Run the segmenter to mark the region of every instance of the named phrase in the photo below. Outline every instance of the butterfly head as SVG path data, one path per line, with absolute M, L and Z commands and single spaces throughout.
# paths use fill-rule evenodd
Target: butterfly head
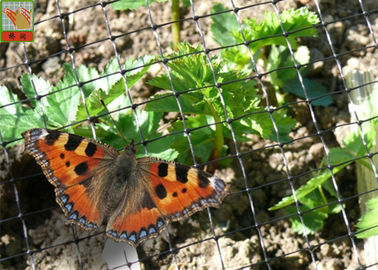
M 125 152 L 127 152 L 131 153 L 136 154 L 137 150 L 135 144 L 134 145 L 134 140 L 132 139 L 130 143 L 130 144 L 125 147 Z

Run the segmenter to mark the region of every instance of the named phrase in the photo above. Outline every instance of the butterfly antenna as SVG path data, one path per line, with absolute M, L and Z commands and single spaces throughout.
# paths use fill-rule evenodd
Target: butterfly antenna
M 121 132 L 117 124 L 111 115 L 111 114 L 107 108 L 107 107 L 103 100 L 101 98 L 100 101 L 105 109 L 113 124 L 116 128 L 118 132 L 118 134 L 125 142 L 127 145 L 127 141 L 126 139 Z

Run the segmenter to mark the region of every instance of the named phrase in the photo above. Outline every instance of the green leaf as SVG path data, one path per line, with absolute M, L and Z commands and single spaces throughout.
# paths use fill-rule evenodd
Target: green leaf
M 350 134 L 346 136 L 351 137 L 355 140 L 348 142 L 345 146 L 345 150 L 350 152 L 353 157 L 354 158 L 358 158 L 367 155 L 367 152 L 362 140 L 360 136 L 355 133 L 351 133 L 355 136 L 349 136 Z M 371 151 L 372 147 L 375 143 L 375 135 L 376 133 L 375 128 L 371 128 L 368 132 L 369 133 L 364 133 L 365 141 L 368 149 Z M 366 161 L 367 157 L 362 159 L 357 159 L 356 161 L 367 168 L 367 169 L 372 170 L 371 166 L 369 162 Z
M 162 137 L 162 134 L 156 131 L 159 127 L 159 123 L 162 117 L 162 113 L 147 111 L 137 110 L 137 114 L 140 131 L 134 115 L 131 109 L 130 109 L 120 114 L 118 119 L 116 119 L 116 124 L 119 130 L 119 131 L 113 125 L 111 121 L 106 121 L 107 117 L 102 118 L 103 122 L 96 125 L 96 132 L 100 140 L 118 149 L 123 148 L 132 141 L 136 143 L 140 142 L 141 139 L 139 131 L 141 132 L 145 140 L 149 140 L 159 138 L 158 140 L 148 143 L 147 145 L 148 155 L 165 160 L 173 160 L 178 156 L 178 152 L 170 147 L 175 139 L 171 136 Z M 145 151 L 143 145 L 139 144 L 137 147 L 137 157 L 145 156 Z M 118 135 L 120 131 L 122 136 Z
M 255 53 L 258 49 L 268 45 L 280 45 L 287 46 L 285 38 L 282 34 L 281 25 L 276 13 L 266 12 L 263 20 L 258 24 L 255 19 L 247 19 L 243 22 L 248 26 L 243 29 L 246 40 L 257 40 L 256 42 L 252 42 L 250 46 Z M 296 10 L 292 9 L 284 10 L 280 15 L 281 21 L 286 32 L 294 32 L 289 34 L 288 40 L 295 51 L 297 47 L 296 37 L 315 36 L 317 35 L 316 29 L 311 27 L 311 26 L 320 22 L 319 18 L 317 17 L 316 13 L 310 11 L 305 7 Z M 239 33 L 233 33 L 240 40 L 242 40 Z M 276 37 L 264 38 L 270 36 L 274 36 Z
M 110 60 L 110 61 L 105 68 L 103 73 L 100 75 L 100 79 L 98 79 L 94 81 L 96 85 L 95 89 L 101 89 L 106 93 L 108 93 L 112 86 L 119 81 L 122 77 L 120 73 L 119 74 L 120 70 L 121 69 L 119 65 L 116 57 L 115 57 Z M 91 78 L 94 79 L 96 78 Z
M 7 89 L 5 86 L 1 86 L 0 89 L 0 129 L 3 142 L 8 142 L 20 137 L 21 133 L 29 129 L 36 127 L 43 127 L 43 122 L 41 117 L 38 112 L 31 110 L 33 109 L 24 108 L 21 103 L 18 102 L 18 97 Z M 12 143 L 7 145 L 9 146 L 15 144 Z M 8 105 L 12 103 L 15 104 Z
M 188 114 L 194 113 L 199 114 L 206 114 L 210 115 L 211 111 L 205 103 L 199 103 L 203 100 L 201 95 L 197 93 L 191 93 L 189 94 L 183 94 L 178 97 L 179 102 L 181 106 L 183 113 Z M 175 97 L 169 94 L 158 94 L 152 97 L 153 100 L 148 103 L 147 104 L 145 109 L 149 111 L 162 112 L 180 112 L 178 107 L 177 102 Z
M 333 103 L 333 99 L 331 95 L 325 95 L 326 94 L 328 93 L 327 89 L 325 88 L 320 84 L 314 80 L 306 79 L 308 78 L 303 78 L 303 83 L 306 89 L 309 98 L 312 99 L 319 97 L 324 95 L 326 96 L 316 100 L 313 100 L 311 104 L 315 105 L 316 106 L 321 106 L 326 107 Z M 302 87 L 297 77 L 295 79 L 286 82 L 283 86 L 284 91 L 287 92 L 292 93 L 300 97 L 305 98 L 304 92 Z
M 378 125 L 378 118 L 374 118 L 378 113 L 377 107 L 373 105 L 374 101 L 370 98 L 378 97 L 378 90 L 374 90 L 369 96 L 364 99 L 363 103 L 358 106 L 358 115 L 362 114 L 363 119 L 367 119 L 372 118 L 372 119 L 362 124 L 362 128 L 364 136 L 365 143 L 370 151 L 375 143 L 376 132 L 376 128 Z M 355 155 L 355 157 L 360 157 L 366 155 L 366 149 L 364 145 L 361 136 L 360 131 L 357 127 L 353 132 L 348 133 L 343 139 L 343 143 L 346 149 Z M 374 94 L 377 93 L 377 95 Z
M 120 73 L 121 69 L 128 70 L 125 74 L 126 79 L 128 88 L 132 87 L 135 83 L 141 79 L 143 75 L 147 72 L 150 67 L 150 63 L 156 58 L 152 56 L 145 56 L 139 58 L 135 60 L 131 58 L 127 59 L 126 64 L 120 67 L 116 58 L 114 57 L 109 63 L 106 67 L 104 71 L 100 76 L 101 78 L 94 81 L 95 85 L 95 89 L 102 89 L 107 95 L 113 86 L 113 85 L 117 83 L 122 77 Z M 88 80 L 97 78 L 92 76 L 92 78 L 88 78 Z
M 90 92 L 86 94 L 86 105 L 90 116 L 96 116 L 105 109 L 101 102 L 101 99 L 107 106 L 108 110 L 114 110 L 131 105 L 130 102 L 126 95 L 126 91 L 124 79 L 119 73 L 120 69 L 116 58 L 113 58 L 107 66 L 101 76 L 102 78 L 94 81 L 93 88 Z M 149 56 L 143 57 L 136 60 L 128 59 L 123 67 L 125 69 L 130 71 L 125 74 L 128 88 L 132 87 L 135 83 L 141 79 L 144 74 L 148 71 L 149 67 L 147 64 L 151 62 L 154 58 Z M 83 120 L 87 118 L 87 113 L 83 103 L 81 103 L 76 116 L 76 120 Z M 87 80 L 96 79 L 88 77 L 87 76 Z M 112 73 L 114 75 L 107 76 Z
M 179 153 L 176 149 L 171 148 L 174 141 L 174 137 L 172 136 L 167 136 L 159 139 L 155 141 L 151 142 L 147 145 L 148 155 L 149 156 L 158 158 L 163 160 L 172 161 L 178 158 Z M 145 156 L 144 149 L 143 149 L 139 151 L 141 153 L 140 156 Z
M 342 205 L 345 209 L 345 205 L 343 204 L 341 204 L 338 202 L 331 204 L 328 206 L 329 210 L 328 212 L 331 214 L 337 214 L 341 212 L 342 210 Z M 337 198 L 336 196 L 333 197 Z
M 207 126 L 193 131 L 189 134 L 192 142 L 193 150 L 197 158 L 201 163 L 209 160 L 211 152 L 215 142 L 216 137 L 215 132 L 211 127 Z M 193 165 L 193 161 L 189 144 L 188 139 L 184 135 L 183 131 L 184 129 L 183 123 L 180 121 L 173 123 L 173 128 L 170 132 L 182 132 L 181 134 L 174 135 L 175 138 L 172 146 L 179 154 L 178 159 L 177 157 L 178 162 L 189 165 Z M 213 121 L 211 117 L 208 117 L 204 115 L 199 115 L 194 117 L 188 116 L 185 122 L 188 128 L 196 128 L 209 124 L 207 123 Z
M 289 82 L 297 78 L 297 71 L 294 67 L 294 62 L 290 52 L 287 47 L 283 46 L 278 46 L 272 45 L 269 55 L 266 67 L 268 71 L 274 71 L 269 74 L 269 78 L 276 89 L 283 87 L 285 84 L 285 82 Z M 299 46 L 297 50 L 293 53 L 297 63 L 302 65 L 307 64 L 310 60 L 310 53 L 308 48 L 304 46 Z M 303 67 L 301 70 L 304 71 Z
M 298 200 L 300 200 L 316 189 L 331 177 L 331 172 L 327 169 L 320 174 L 321 175 L 316 176 L 311 179 L 305 184 L 296 190 L 296 195 Z M 268 209 L 270 210 L 270 211 L 279 209 L 290 205 L 294 203 L 295 202 L 294 197 L 293 195 L 285 197 L 281 200 L 281 201 L 274 206 Z M 336 174 L 346 166 L 350 163 L 345 164 L 333 169 L 333 174 Z
M 329 151 L 329 155 L 330 165 L 338 165 L 349 161 L 354 159 L 354 155 L 348 151 L 348 150 L 336 147 L 337 148 L 330 148 Z M 328 160 L 327 156 L 324 156 L 322 160 L 322 164 L 324 165 L 328 165 Z
M 356 225 L 356 226 L 359 230 L 363 230 L 365 231 L 356 234 L 356 237 L 361 239 L 362 238 L 367 238 L 373 236 L 378 235 L 378 197 L 377 197 L 370 199 L 366 204 L 368 209 L 369 209 L 359 220 L 359 221 Z
M 96 90 L 91 93 L 86 99 L 86 105 L 90 116 L 94 116 L 98 115 L 98 114 L 106 109 L 104 107 L 100 100 L 104 101 L 105 105 L 109 104 L 120 96 L 125 93 L 125 85 L 122 77 L 121 79 L 110 88 L 108 93 L 106 93 L 101 89 Z M 85 109 L 83 102 L 80 106 L 76 116 L 76 120 L 82 120 L 87 118 L 87 113 Z M 122 100 L 128 102 L 123 105 L 126 106 L 130 105 L 128 98 L 124 99 Z
M 150 67 L 150 63 L 156 59 L 156 57 L 152 56 L 146 55 L 135 60 L 131 58 L 128 58 L 124 66 L 122 67 L 126 70 L 128 70 L 125 74 L 126 79 L 128 88 L 130 88 L 137 82 L 146 74 Z
M 219 14 L 211 16 L 212 23 L 210 27 L 211 33 L 212 31 L 213 38 L 219 45 L 225 46 L 235 44 L 236 40 L 231 34 L 234 30 L 235 32 L 238 28 L 238 23 L 235 15 L 232 10 L 230 12 L 224 13 Z M 218 3 L 213 5 L 211 9 L 211 13 L 217 13 L 229 10 L 221 4 Z
M 96 69 L 94 68 L 89 68 L 83 65 L 80 65 L 76 70 L 78 75 L 79 81 L 83 83 L 82 89 L 84 92 L 85 96 L 88 96 L 92 91 L 96 89 L 96 81 L 90 81 L 92 80 L 99 77 L 99 75 Z M 69 67 L 71 67 L 71 65 L 67 64 Z
M 319 190 L 320 189 L 314 189 L 314 190 L 307 194 L 307 195 L 300 198 L 298 198 L 298 199 L 301 204 L 302 205 L 306 206 L 308 209 L 312 209 L 327 203 L 323 198 Z M 319 208 L 318 210 L 328 212 L 323 209 L 325 208 Z
M 64 67 L 65 75 L 62 81 L 59 82 L 57 86 L 53 88 L 53 92 L 40 100 L 45 110 L 46 115 L 47 119 L 51 126 L 58 127 L 69 124 L 75 120 L 77 109 L 80 102 L 80 91 L 76 84 L 76 80 L 74 72 L 70 64 L 65 64 Z
M 137 9 L 142 6 L 145 6 L 145 0 L 119 0 L 119 1 L 112 3 L 112 5 L 113 9 L 118 10 L 129 10 L 127 9 L 133 10 Z M 154 2 L 165 2 L 168 0 L 148 0 L 148 3 L 151 4 Z
M 108 105 L 110 109 L 117 109 L 121 107 L 125 107 L 129 105 L 129 100 L 125 93 L 125 84 L 122 77 L 119 73 L 120 69 L 115 57 L 107 66 L 100 80 L 97 70 L 83 66 L 79 66 L 75 71 L 70 63 L 63 66 L 65 73 L 64 78 L 54 87 L 42 79 L 34 75 L 23 75 L 21 79 L 21 84 L 26 95 L 30 100 L 27 101 L 33 108 L 23 107 L 22 103 L 16 103 L 18 100 L 17 96 L 9 92 L 6 88 L 2 88 L 2 101 L 4 105 L 11 103 L 15 104 L 1 108 L 0 114 L 3 116 L 1 125 L 6 125 L 8 130 L 4 133 L 3 138 L 7 140 L 11 140 L 12 136 L 16 136 L 27 129 L 45 126 L 40 115 L 46 115 L 46 126 L 54 128 L 64 126 L 78 120 L 87 119 L 87 114 L 84 105 L 81 101 L 81 92 L 76 79 L 78 76 L 79 81 L 84 82 L 82 88 L 90 115 L 94 116 L 104 110 L 103 106 L 100 101 L 102 100 Z M 149 63 L 155 58 L 147 56 L 134 61 L 129 59 L 123 68 L 130 71 L 126 71 L 127 85 L 130 87 L 138 81 L 147 71 L 149 66 L 143 66 Z M 33 87 L 32 80 L 40 98 L 40 102 L 36 102 L 36 94 Z M 68 128 L 70 132 L 77 131 L 81 132 L 84 130 L 76 128 Z M 165 154 L 168 156 L 173 156 L 174 152 Z M 112 73 L 114 75 L 105 76 Z
M 323 183 L 322 186 L 332 197 L 337 198 L 337 196 L 338 196 L 334 186 L 332 182 L 333 181 L 327 181 Z
M 288 47 L 285 37 L 282 34 L 280 21 L 275 13 L 266 12 L 264 19 L 259 22 L 253 18 L 244 20 L 242 26 L 244 36 L 247 41 L 252 41 L 249 45 L 255 59 L 261 58 L 259 51 L 264 47 L 274 45 Z M 297 38 L 307 36 L 317 36 L 317 30 L 311 26 L 320 22 L 316 14 L 304 7 L 296 10 L 292 9 L 283 11 L 280 15 L 281 21 L 286 32 L 291 32 L 287 38 L 295 52 L 297 49 Z M 244 40 L 240 32 L 235 16 L 230 13 L 226 13 L 212 17 L 213 22 L 211 28 L 215 41 L 222 45 L 226 45 L 244 43 Z M 232 47 L 222 51 L 222 57 L 226 60 L 226 64 L 241 70 L 252 70 L 251 57 L 245 45 Z M 218 4 L 213 11 L 223 11 L 228 9 Z M 302 62 L 301 55 L 296 55 L 297 61 Z
M 36 75 L 32 74 L 33 75 L 27 74 L 23 74 L 21 78 L 21 85 L 24 92 L 30 103 L 33 107 L 36 107 L 36 100 L 35 98 L 37 94 L 40 96 L 46 95 L 47 93 L 51 92 L 52 87 L 48 82 L 41 78 L 38 78 Z M 33 81 L 36 90 L 35 91 L 32 82 Z
M 308 212 L 303 215 L 303 219 L 304 227 L 302 224 L 299 217 L 297 216 L 291 217 L 290 219 L 292 223 L 293 229 L 296 232 L 303 235 L 306 233 L 307 234 L 313 234 L 321 229 L 324 225 L 324 221 L 328 216 L 328 214 L 322 211 L 314 210 L 309 212 Z M 289 214 L 293 214 L 297 212 L 296 208 L 294 207 L 289 207 L 287 211 L 288 211 Z M 307 207 L 303 206 L 299 208 L 301 209 L 301 211 L 311 210 Z
M 252 60 L 247 48 L 243 45 L 239 46 L 225 49 L 222 49 L 221 54 L 223 58 L 225 63 L 223 64 L 227 65 L 229 70 L 233 69 L 242 71 L 247 72 L 251 72 L 253 69 L 253 64 Z M 258 55 L 260 55 L 259 51 L 258 51 L 254 54 L 253 54 L 255 59 L 259 59 Z
M 267 112 L 263 112 L 265 113 L 260 113 L 254 114 L 241 120 L 243 124 L 244 123 L 248 126 L 263 138 L 272 140 L 277 142 L 277 135 L 274 129 L 272 120 Z M 290 141 L 289 133 L 295 125 L 296 121 L 292 118 L 286 114 L 286 109 L 281 109 L 273 112 L 273 118 L 277 125 L 281 143 L 282 142 L 286 142 Z

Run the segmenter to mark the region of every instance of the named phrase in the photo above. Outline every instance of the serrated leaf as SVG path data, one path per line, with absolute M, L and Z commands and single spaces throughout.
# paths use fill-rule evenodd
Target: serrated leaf
M 335 202 L 337 203 L 331 204 L 328 206 L 329 212 L 328 210 L 329 214 L 337 214 L 341 212 L 342 210 L 342 205 L 345 209 L 345 204 L 340 204 L 339 202 Z M 335 197 L 336 199 L 336 196 Z
M 90 116 L 96 116 L 105 109 L 101 102 L 101 100 L 107 105 L 109 105 L 108 110 L 113 110 L 130 105 L 130 101 L 126 96 L 126 92 L 125 83 L 123 77 L 118 73 L 120 69 L 116 58 L 113 58 L 105 69 L 104 73 L 101 74 L 102 78 L 94 81 L 94 85 L 95 89 L 92 89 L 86 99 L 86 105 Z M 136 60 L 130 59 L 127 60 L 123 68 L 129 71 L 125 74 L 128 88 L 132 87 L 148 70 L 149 66 L 144 66 L 155 58 L 147 56 L 146 57 L 142 57 Z M 87 113 L 83 102 L 79 107 L 76 116 L 76 120 L 82 120 L 87 118 Z M 95 79 L 87 77 L 88 80 Z M 114 75 L 107 76 L 112 73 Z M 141 66 L 143 68 L 137 68 Z
M 200 95 L 193 93 L 189 94 L 184 94 L 179 96 L 178 99 L 183 113 L 188 114 L 194 113 L 197 114 L 212 114 L 208 107 L 204 103 L 200 103 L 202 100 Z M 174 96 L 167 94 L 159 94 L 152 97 L 157 101 L 151 101 L 147 104 L 145 109 L 149 111 L 162 112 L 180 112 L 176 99 Z M 194 106 L 192 105 L 197 104 Z
M 242 124 L 243 122 L 247 125 L 263 138 L 272 140 L 277 142 L 277 135 L 273 127 L 273 123 L 267 111 L 262 113 L 257 113 L 250 116 L 242 120 Z M 289 133 L 295 125 L 296 121 L 292 118 L 286 114 L 286 110 L 282 109 L 273 112 L 273 118 L 277 125 L 281 143 L 284 142 L 290 141 Z
M 316 176 L 311 179 L 305 184 L 296 190 L 296 195 L 298 200 L 302 199 L 310 193 L 321 185 L 331 177 L 331 172 L 327 169 L 320 174 L 321 175 Z M 268 209 L 270 210 L 270 211 L 279 209 L 290 205 L 294 203 L 295 202 L 294 197 L 293 195 L 285 197 L 281 200 L 281 201 L 274 206 Z M 349 163 L 337 167 L 333 169 L 333 174 L 336 174 L 346 166 L 349 164 Z
M 211 128 L 207 126 L 196 130 L 191 132 L 190 135 L 194 153 L 196 157 L 200 162 L 204 162 L 208 161 L 214 145 L 215 137 L 215 131 Z M 193 161 L 189 144 L 188 140 L 184 134 L 185 133 L 181 133 L 173 136 L 175 137 L 172 147 L 179 153 L 177 161 L 184 164 L 191 165 L 193 164 Z M 204 115 L 199 115 L 195 117 L 189 116 L 185 122 L 188 128 L 195 128 L 200 127 L 206 124 L 210 120 Z M 183 123 L 179 121 L 172 124 L 172 128 L 171 132 L 182 132 L 184 129 Z
M 245 72 L 250 72 L 254 70 L 253 63 L 249 52 L 247 48 L 243 45 L 238 45 L 240 46 L 228 48 L 221 51 L 221 55 L 223 59 L 224 63 L 228 70 L 239 70 Z M 258 59 L 261 54 L 259 50 L 253 54 L 254 58 L 254 59 Z
M 8 142 L 20 137 L 21 133 L 29 129 L 36 127 L 42 127 L 43 123 L 42 119 L 39 114 L 31 109 L 23 108 L 21 103 L 17 103 L 18 97 L 7 89 L 5 86 L 1 86 L 0 89 L 0 129 L 3 142 Z M 8 146 L 15 144 L 13 142 L 12 144 L 8 144 Z M 15 104 L 8 105 L 12 103 Z
M 322 188 L 324 188 L 329 194 L 335 198 L 337 198 L 337 196 L 338 196 L 334 186 L 332 182 L 333 181 L 326 181 L 322 184 Z
M 378 125 L 378 118 L 374 118 L 378 115 L 378 110 L 376 105 L 376 101 L 378 98 L 378 87 L 375 87 L 372 92 L 361 101 L 356 108 L 358 115 L 361 119 L 366 119 L 373 118 L 368 121 L 364 122 L 361 127 L 364 135 L 364 140 L 368 149 L 371 150 L 375 142 L 376 133 L 376 129 Z M 366 155 L 366 149 L 362 140 L 360 131 L 357 127 L 353 132 L 348 133 L 343 139 L 343 143 L 346 149 L 353 153 L 356 157 L 360 157 Z M 362 162 L 359 159 L 358 162 Z
M 280 45 L 287 46 L 286 40 L 284 36 L 282 36 L 282 31 L 280 21 L 275 13 L 270 12 L 266 12 L 263 20 L 257 23 L 255 19 L 246 19 L 244 22 L 249 26 L 244 29 L 244 34 L 247 40 L 257 40 L 256 42 L 252 42 L 250 46 L 254 53 L 258 49 L 268 45 Z M 280 18 L 286 32 L 293 32 L 287 37 L 294 50 L 296 50 L 297 46 L 296 38 L 306 36 L 316 36 L 317 33 L 315 28 L 307 28 L 313 25 L 319 23 L 319 19 L 315 13 L 310 11 L 305 7 L 296 10 L 292 9 L 285 10 L 280 14 Z M 264 38 L 264 37 L 274 36 L 270 38 Z M 238 37 L 240 35 L 235 33 Z
M 80 82 L 85 83 L 82 85 L 82 89 L 84 92 L 85 96 L 88 96 L 92 91 L 96 89 L 96 81 L 90 81 L 92 80 L 99 77 L 99 75 L 96 69 L 94 68 L 89 68 L 83 65 L 78 66 L 76 69 L 78 76 Z
M 40 78 L 33 74 L 32 75 L 28 74 L 23 74 L 21 78 L 21 85 L 23 90 L 25 94 L 29 99 L 30 104 L 35 108 L 36 106 L 36 91 L 39 96 L 41 96 L 45 95 L 51 91 L 52 87 L 49 82 L 45 81 L 44 79 Z M 35 87 L 35 91 L 32 82 L 33 81 Z
M 312 209 L 322 205 L 326 203 L 323 199 L 322 195 L 320 193 L 319 189 L 315 189 L 309 193 L 305 196 L 298 198 L 299 202 L 307 208 L 310 209 Z M 323 211 L 322 207 L 318 209 L 321 211 Z
M 271 138 L 273 128 L 271 119 L 251 112 L 262 111 L 260 96 L 254 80 L 245 80 L 248 74 L 236 70 L 220 69 L 221 58 L 217 57 L 211 58 L 213 68 L 217 74 L 217 80 L 221 85 L 219 90 L 213 86 L 204 88 L 204 86 L 214 84 L 213 74 L 207 63 L 207 59 L 201 54 L 196 54 L 181 59 L 173 60 L 169 62 L 173 84 L 178 92 L 190 89 L 201 88 L 201 89 L 179 95 L 178 99 L 181 105 L 182 112 L 186 114 L 195 114 L 194 118 L 188 118 L 193 126 L 187 124 L 187 128 L 194 128 L 208 124 L 205 117 L 212 117 L 217 122 L 225 120 L 225 108 L 230 119 L 246 115 L 246 117 L 232 123 L 235 128 L 235 136 L 238 141 L 244 141 L 248 140 L 247 134 L 255 133 L 265 138 Z M 194 137 L 194 141 L 198 139 L 198 145 L 193 143 L 199 154 L 197 158 L 205 162 L 214 150 L 217 156 L 221 150 L 220 144 L 224 142 L 224 137 L 232 137 L 228 125 L 218 125 L 216 132 L 209 128 L 214 134 L 214 139 L 208 141 L 203 133 L 199 132 L 196 136 L 191 133 Z M 176 98 L 168 94 L 159 94 L 154 97 L 155 101 L 151 100 L 146 106 L 146 110 L 161 112 L 173 111 L 180 112 Z M 289 140 L 288 134 L 297 122 L 287 115 L 283 109 L 273 113 L 279 129 L 281 142 Z M 174 148 L 180 152 L 178 159 L 184 162 L 190 162 L 190 153 L 186 138 L 177 136 L 177 143 Z M 163 75 L 149 82 L 150 84 L 171 91 L 171 84 L 168 76 Z M 172 56 L 193 52 L 197 52 L 199 48 L 192 47 L 186 43 L 177 46 L 183 51 L 176 52 Z M 197 127 L 195 118 L 200 123 Z M 220 94 L 222 95 L 224 101 L 221 101 Z
M 366 203 L 368 210 L 359 220 L 359 221 L 356 225 L 359 231 L 360 230 L 364 230 L 364 231 L 357 234 L 356 235 L 357 238 L 367 238 L 373 236 L 378 235 L 378 197 L 376 197 L 371 199 Z
M 280 15 L 280 20 L 275 13 L 266 12 L 264 19 L 259 22 L 254 18 L 243 20 L 242 29 L 244 36 L 247 41 L 253 41 L 249 45 L 255 59 L 259 58 L 259 51 L 264 47 L 274 45 L 287 47 L 286 38 L 282 35 L 282 31 L 280 22 L 281 21 L 286 32 L 291 32 L 287 38 L 295 52 L 297 48 L 296 38 L 306 36 L 316 36 L 317 32 L 315 28 L 311 28 L 312 25 L 319 23 L 319 19 L 316 13 L 310 11 L 304 7 L 296 10 L 292 9 L 283 11 Z M 213 20 L 211 27 L 215 41 L 221 45 L 230 44 L 244 43 L 244 39 L 241 34 L 239 28 L 231 16 L 232 14 L 227 13 L 223 14 L 225 22 L 221 20 Z M 253 68 L 251 61 L 251 57 L 244 44 L 236 47 L 232 47 L 222 51 L 222 56 L 226 61 L 227 66 L 231 63 L 240 70 L 252 70 Z M 226 10 L 226 8 L 220 5 L 218 8 L 219 11 Z M 297 60 L 302 61 L 301 55 L 297 55 Z
M 283 46 L 278 46 L 272 45 L 269 55 L 266 67 L 268 71 L 274 71 L 268 74 L 272 84 L 276 87 L 276 89 L 283 87 L 286 83 L 297 78 L 297 71 L 294 67 L 294 62 L 290 52 L 287 47 Z M 304 46 L 299 46 L 297 50 L 293 53 L 297 63 L 303 65 L 308 63 L 310 59 L 310 53 L 308 48 Z M 304 68 L 301 69 L 303 72 Z
M 173 160 L 178 156 L 178 152 L 170 147 L 174 140 L 173 136 L 168 136 L 161 138 L 162 134 L 155 131 L 159 128 L 159 123 L 162 117 L 162 113 L 147 111 L 137 110 L 137 113 L 139 128 L 135 117 L 131 109 L 130 109 L 119 115 L 119 119 L 116 119 L 116 124 L 119 130 L 119 131 L 112 124 L 111 121 L 107 121 L 106 118 L 102 118 L 103 122 L 96 125 L 98 132 L 96 132 L 99 138 L 104 142 L 118 149 L 122 149 L 133 140 L 136 143 L 140 142 L 141 138 L 139 132 L 141 132 L 145 140 L 160 138 L 147 144 L 148 156 L 155 157 L 166 160 Z M 137 147 L 137 157 L 141 157 L 145 156 L 145 151 L 143 145 L 138 144 Z M 123 135 L 119 136 L 119 132 Z
M 94 91 L 86 98 L 86 105 L 90 116 L 95 116 L 101 112 L 105 110 L 104 106 L 102 105 L 101 100 L 107 105 L 116 99 L 121 95 L 125 93 L 125 85 L 122 77 L 118 82 L 112 85 L 107 94 L 101 89 Z M 80 105 L 76 116 L 76 120 L 82 120 L 87 118 L 87 113 L 83 103 Z M 123 105 L 126 106 L 130 104 L 128 103 Z
M 213 38 L 219 45 L 225 46 L 235 44 L 236 40 L 231 34 L 232 32 L 238 29 L 238 23 L 235 15 L 232 10 L 230 12 L 214 15 L 210 17 L 212 21 L 210 28 L 211 32 L 212 32 Z M 218 3 L 213 5 L 211 9 L 211 13 L 217 13 L 229 10 L 221 4 Z
M 76 85 L 76 80 L 74 72 L 70 64 L 64 65 L 65 75 L 62 81 L 59 82 L 57 86 L 53 88 L 53 92 L 40 100 L 44 107 L 48 121 L 52 126 L 57 127 L 69 124 L 75 120 L 76 114 L 80 100 L 80 89 Z
M 298 233 L 303 235 L 304 234 L 313 234 L 321 229 L 324 225 L 324 221 L 328 216 L 328 214 L 322 211 L 314 210 L 313 211 L 307 212 L 303 215 L 303 219 L 304 227 L 302 224 L 298 216 L 291 217 L 290 219 L 292 223 L 293 230 Z M 289 207 L 287 211 L 289 214 L 293 214 L 297 212 L 296 208 L 294 207 Z M 305 211 L 310 209 L 304 206 L 302 208 L 301 206 L 301 211 Z
M 122 78 L 121 74 L 119 73 L 121 68 L 120 67 L 116 58 L 114 56 L 109 62 L 106 66 L 103 73 L 100 76 L 101 78 L 95 81 L 96 86 L 95 89 L 101 89 L 106 93 L 108 93 L 110 88 L 117 82 Z

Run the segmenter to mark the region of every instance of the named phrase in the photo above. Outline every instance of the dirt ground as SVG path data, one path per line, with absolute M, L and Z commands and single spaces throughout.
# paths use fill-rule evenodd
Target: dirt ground
M 189 219 L 169 225 L 169 238 L 164 232 L 161 237 L 148 241 L 137 249 L 141 269 L 172 269 L 177 265 L 181 269 L 285 269 L 355 269 L 359 267 L 358 260 L 364 263 L 363 241 L 348 237 L 345 223 L 341 214 L 329 216 L 323 231 L 306 237 L 294 233 L 289 219 L 283 211 L 268 211 L 269 208 L 291 192 L 286 177 L 284 162 L 279 147 L 267 147 L 273 143 L 253 136 L 251 142 L 239 145 L 241 152 L 250 152 L 241 159 L 250 189 L 250 198 L 246 191 L 240 163 L 236 158 L 230 168 L 216 171 L 217 175 L 230 184 L 233 194 L 226 198 L 221 208 L 195 214 Z M 75 227 L 65 225 L 63 214 L 55 202 L 53 187 L 45 180 L 34 160 L 23 154 L 23 145 L 7 149 L 7 155 L 0 155 L 0 269 L 107 269 L 108 265 L 102 256 L 106 240 L 104 234 L 89 234 Z M 0 85 L 5 85 L 17 92 L 20 87 L 19 80 L 22 74 L 29 71 L 24 65 L 26 52 L 33 73 L 53 83 L 57 83 L 63 76 L 62 64 L 71 61 L 70 55 L 64 51 L 67 40 L 71 46 L 82 47 L 73 54 L 76 65 L 84 64 L 102 71 L 111 58 L 115 55 L 113 46 L 109 39 L 103 8 L 94 1 L 59 1 L 61 13 L 72 13 L 63 20 L 67 34 L 65 39 L 56 1 L 43 0 L 35 2 L 35 41 L 29 45 L 0 43 Z M 375 35 L 370 32 L 357 0 L 335 1 L 321 0 L 320 8 L 336 52 L 343 68 L 351 65 L 350 59 L 356 59 L 360 69 L 372 71 L 378 78 L 378 53 L 376 48 L 363 48 L 374 44 L 373 37 L 378 38 L 378 2 L 374 0 L 362 1 L 367 11 L 372 11 L 368 17 Z M 105 8 L 112 34 L 130 33 L 114 40 L 122 63 L 128 58 L 154 54 L 158 55 L 160 51 L 151 29 L 136 31 L 150 26 L 147 9 L 143 7 L 135 11 L 119 12 L 107 5 Z M 283 147 L 291 175 L 298 176 L 318 166 L 324 153 L 324 148 L 318 136 L 308 136 L 316 132 L 307 107 L 301 102 L 289 109 L 291 113 L 300 123 L 290 134 L 296 141 Z M 331 92 L 343 89 L 341 77 L 326 37 L 324 29 L 319 27 L 319 38 L 302 40 L 310 49 L 313 63 L 310 69 L 310 76 L 320 82 Z M 345 93 L 334 95 L 335 102 L 328 107 L 314 107 L 315 116 L 321 129 L 328 129 L 349 121 L 348 100 Z M 353 229 L 360 215 L 358 197 L 352 197 L 356 192 L 356 178 L 354 165 L 350 165 L 336 177 L 342 197 L 350 199 L 345 202 L 347 217 Z M 170 21 L 170 3 L 154 3 L 150 6 L 153 20 L 157 25 Z M 200 45 L 200 36 L 192 20 L 182 22 L 181 40 Z M 261 4 L 240 10 L 240 17 L 255 17 L 261 19 L 265 10 L 273 11 L 272 4 Z M 278 5 L 280 10 L 300 7 L 304 4 L 316 12 L 315 2 L 310 0 L 280 1 Z M 136 101 L 146 100 L 151 93 L 151 88 L 142 82 L 137 84 L 131 92 Z M 170 52 L 170 28 L 166 26 L 157 29 L 164 55 Z M 219 46 L 211 39 L 209 16 L 199 20 L 208 49 Z M 195 1 L 194 6 L 197 16 L 208 14 L 215 1 Z M 328 147 L 338 146 L 337 130 L 331 129 L 323 134 Z M 263 3 L 263 1 L 233 1 L 239 7 Z M 180 15 L 184 18 L 192 17 L 191 8 L 183 8 Z M 308 180 L 308 176 L 295 178 L 294 183 L 296 187 Z M 17 215 L 21 209 L 24 228 L 19 219 L 8 219 Z M 9 167 L 17 183 L 10 182 Z M 19 199 L 20 210 L 16 203 L 15 188 Z M 152 70 L 143 82 L 155 75 Z M 230 7 L 230 1 L 218 1 Z M 35 251 L 28 255 L 27 250 Z M 355 244 L 357 252 L 352 249 Z

